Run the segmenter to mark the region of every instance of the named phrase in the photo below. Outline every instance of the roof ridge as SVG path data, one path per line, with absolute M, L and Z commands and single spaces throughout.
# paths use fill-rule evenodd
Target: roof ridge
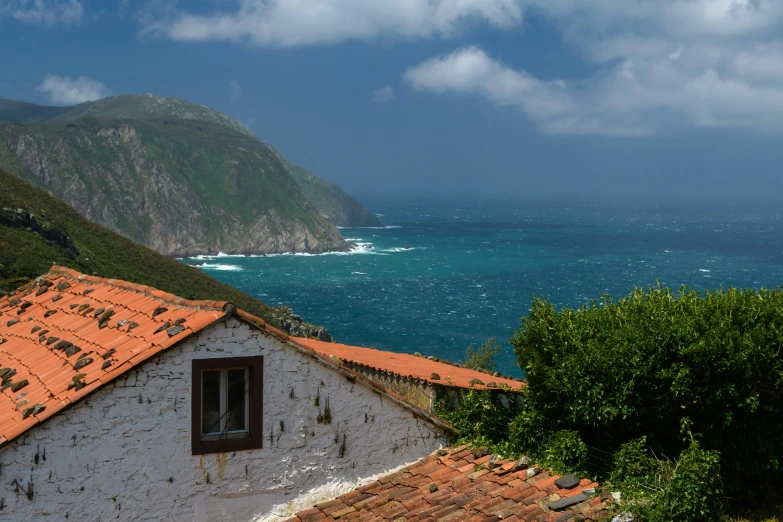
M 155 288 L 150 286 L 138 284 L 119 279 L 111 278 L 106 278 L 88 275 L 67 267 L 57 265 L 53 265 L 48 273 L 66 276 L 80 281 L 98 284 L 102 284 L 137 292 L 177 306 L 183 306 L 194 307 L 219 311 L 224 311 L 227 305 L 234 305 L 228 301 L 196 300 L 188 300 L 175 295 Z

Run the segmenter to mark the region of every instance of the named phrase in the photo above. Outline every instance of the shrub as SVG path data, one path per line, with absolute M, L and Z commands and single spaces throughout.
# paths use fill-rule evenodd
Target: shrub
M 758 490 L 758 479 L 780 483 L 779 457 L 783 452 L 783 364 L 783 290 L 730 290 L 701 293 L 683 287 L 676 293 L 659 285 L 646 290 L 638 289 L 618 302 L 607 296 L 577 309 L 558 310 L 544 299 L 534 299 L 529 316 L 522 319 L 520 328 L 511 339 L 521 368 L 527 372 L 528 382 L 525 429 L 575 430 L 587 445 L 614 451 L 626 442 L 646 436 L 646 443 L 659 454 L 676 455 L 693 446 L 683 442 L 680 433 L 681 421 L 689 417 L 704 446 L 682 454 L 686 462 L 707 462 L 716 454 L 731 455 L 723 464 L 726 491 L 739 497 Z
M 494 445 L 508 440 L 508 429 L 511 412 L 503 403 L 486 390 L 471 389 L 460 397 L 457 407 L 449 411 L 442 402 L 438 406 L 437 411 L 438 415 L 448 421 L 458 429 L 462 438 L 479 444 Z
M 582 440 L 577 432 L 573 430 L 564 430 L 553 433 L 547 440 L 543 452 L 543 464 L 558 474 L 575 473 L 582 475 L 586 475 L 588 448 Z
M 493 337 L 476 347 L 471 344 L 466 351 L 466 358 L 463 364 L 464 367 L 474 369 L 483 369 L 491 371 L 495 369 L 496 365 L 496 357 L 501 352 L 502 348 Z
M 642 520 L 648 522 L 711 522 L 720 519 L 722 513 L 721 494 L 720 461 L 718 452 L 702 449 L 697 441 L 692 439 L 676 462 L 655 458 L 646 445 L 646 438 L 642 437 L 625 443 L 614 455 L 614 469 L 608 482 L 613 487 L 618 487 L 622 492 L 624 509 L 630 509 Z

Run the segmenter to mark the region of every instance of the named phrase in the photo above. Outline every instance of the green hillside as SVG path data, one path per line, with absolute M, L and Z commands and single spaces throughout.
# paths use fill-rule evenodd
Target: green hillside
M 48 120 L 69 109 L 66 107 L 43 106 L 25 102 L 12 100 L 0 99 L 0 119 L 22 123 L 36 123 Z
M 179 99 L 144 95 L 119 95 L 66 108 L 40 106 L 0 99 L 0 167 L 52 192 L 89 219 L 166 255 L 184 256 L 218 252 L 255 254 L 344 250 L 349 247 L 335 226 L 375 226 L 378 219 L 334 183 L 326 183 L 287 160 L 237 121 L 216 110 Z
M 87 274 L 120 279 L 151 286 L 188 299 L 225 300 L 276 325 L 291 329 L 290 310 L 278 310 L 247 294 L 214 279 L 200 270 L 155 252 L 85 219 L 65 203 L 34 187 L 10 173 L 0 170 L 0 295 L 5 293 L 48 271 L 53 264 L 67 266 Z M 316 334 L 320 328 L 306 323 L 293 324 L 295 332 L 304 335 Z
M 165 118 L 195 120 L 220 124 L 248 136 L 254 136 L 252 132 L 239 121 L 208 107 L 176 98 L 154 96 L 150 94 L 132 95 L 122 94 L 69 107 L 51 117 L 50 122 L 61 122 L 93 117 L 111 117 L 143 120 Z
M 284 157 L 282 161 L 307 198 L 335 225 L 343 227 L 370 227 L 381 226 L 381 222 L 370 210 L 364 207 L 354 198 L 344 191 L 335 183 L 322 180 L 303 168 L 288 161 Z
M 318 252 L 348 248 L 337 229 L 305 196 L 272 149 L 256 138 L 215 123 L 181 119 L 141 120 L 101 117 L 91 117 L 68 122 L 27 125 L 0 121 L 0 166 L 63 199 L 85 217 L 164 254 L 180 256 L 219 252 L 254 254 L 297 251 Z

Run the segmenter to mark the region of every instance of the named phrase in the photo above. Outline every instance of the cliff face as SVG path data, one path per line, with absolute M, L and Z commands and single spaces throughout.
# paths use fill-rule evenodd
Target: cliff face
M 50 107 L 0 99 L 0 166 L 65 200 L 87 218 L 168 255 L 226 252 L 235 253 L 319 252 L 349 248 L 334 226 L 380 226 L 376 217 L 334 183 L 323 181 L 284 158 L 239 122 L 214 109 L 175 98 L 165 98 L 148 94 L 115 96 L 70 107 Z
M 178 256 L 222 252 L 255 254 L 285 252 L 321 252 L 349 248 L 335 226 L 307 199 L 272 149 L 254 137 L 218 124 L 195 120 L 134 120 L 101 117 L 58 123 L 23 125 L 0 121 L 0 166 L 60 197 L 87 218 L 165 254 Z

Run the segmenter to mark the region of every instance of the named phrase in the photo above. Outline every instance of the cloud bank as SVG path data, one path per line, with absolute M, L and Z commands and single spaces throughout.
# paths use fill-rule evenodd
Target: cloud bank
M 181 10 L 168 3 L 159 15 L 142 17 L 142 32 L 180 41 L 226 41 L 264 47 L 286 47 L 334 44 L 353 41 L 368 42 L 407 41 L 463 37 L 475 28 L 524 32 L 526 19 L 545 20 L 593 72 L 573 78 L 567 70 L 558 77 L 541 77 L 523 65 L 509 66 L 478 47 L 468 46 L 424 61 L 406 70 L 403 78 L 414 90 L 478 97 L 500 107 L 513 107 L 546 133 L 636 136 L 666 132 L 688 126 L 707 128 L 745 128 L 769 132 L 783 132 L 783 0 L 387 0 L 379 3 L 362 0 L 238 0 L 235 4 L 217 3 L 201 11 Z
M 76 79 L 54 75 L 47 75 L 37 89 L 38 91 L 46 94 L 50 103 L 57 105 L 74 105 L 107 97 L 111 94 L 107 87 L 102 83 L 89 77 L 83 76 Z
M 467 47 L 425 61 L 405 71 L 404 79 L 414 90 L 477 96 L 499 107 L 514 107 L 544 132 L 558 134 L 592 134 L 637 136 L 663 132 L 683 126 L 748 128 L 768 132 L 783 132 L 783 3 L 760 0 L 700 0 L 660 1 L 626 0 L 622 2 L 567 0 L 525 2 L 529 9 L 552 19 L 564 38 L 597 72 L 583 78 L 539 79 L 524 69 L 507 66 L 477 47 Z

